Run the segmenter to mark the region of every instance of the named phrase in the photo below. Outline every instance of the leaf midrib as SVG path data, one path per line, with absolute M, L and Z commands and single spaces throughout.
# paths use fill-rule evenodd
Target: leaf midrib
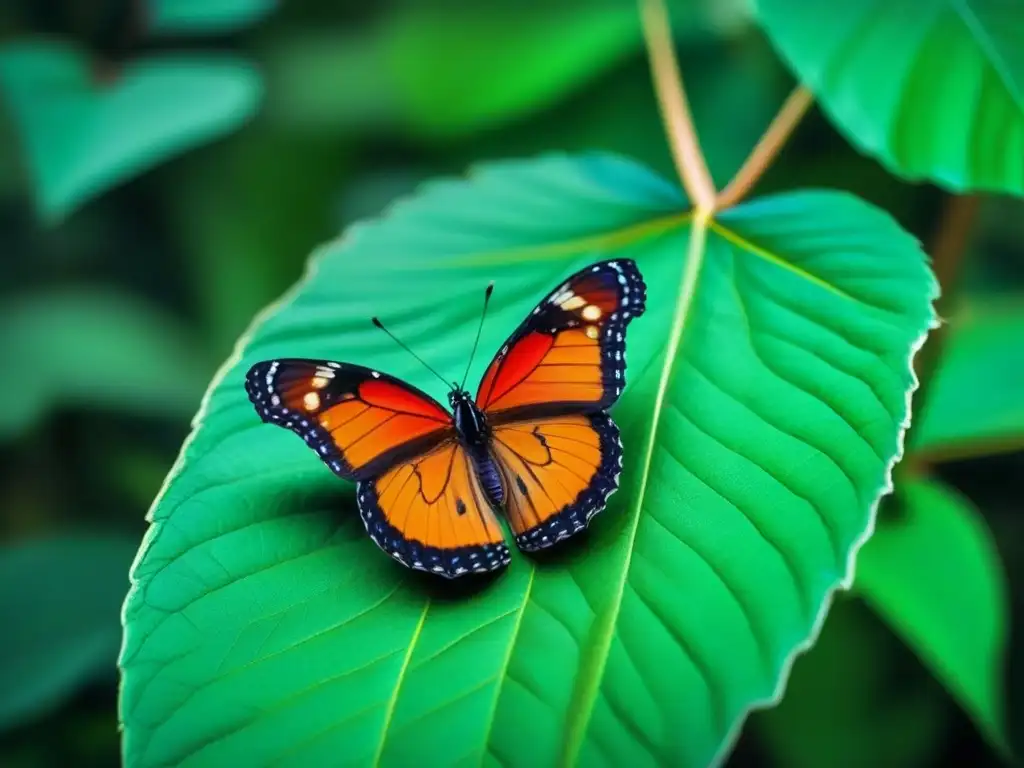
M 431 599 L 427 597 L 417 624 L 410 638 L 407 652 L 398 674 L 394 688 L 386 709 L 381 731 L 381 736 L 372 762 L 372 766 L 379 766 L 388 737 L 395 709 L 408 667 L 420 636 L 431 604 Z
M 626 545 L 626 557 L 621 569 L 617 587 L 605 616 L 598 629 L 597 642 L 589 657 L 597 659 L 592 673 L 584 679 L 580 695 L 571 707 L 571 713 L 579 713 L 568 722 L 568 732 L 558 764 L 564 766 L 576 765 L 603 676 L 623 599 L 654 453 L 661 413 L 668 391 L 668 386 L 682 339 L 683 332 L 705 255 L 705 243 L 710 214 L 697 211 L 692 222 L 686 260 L 678 291 L 669 338 L 656 392 L 648 440 L 645 445 L 637 491 L 630 509 L 631 518 Z

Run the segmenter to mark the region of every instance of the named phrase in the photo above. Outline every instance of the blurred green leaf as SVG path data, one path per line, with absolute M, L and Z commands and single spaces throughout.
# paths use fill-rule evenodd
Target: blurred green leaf
M 445 156 L 458 158 L 454 167 L 460 168 L 481 158 L 517 156 L 530 157 L 554 148 L 572 152 L 609 151 L 635 159 L 668 177 L 676 174 L 650 79 L 650 68 L 645 56 L 638 51 L 622 66 L 529 121 L 529 129 L 511 124 L 500 130 L 489 131 L 445 149 Z M 760 33 L 755 30 L 728 42 L 708 42 L 683 48 L 679 53 L 680 65 L 687 78 L 687 95 L 709 168 L 718 186 L 724 186 L 750 152 L 791 89 L 792 79 Z
M 8 439 L 28 429 L 49 411 L 62 406 L 101 408 L 184 420 L 197 409 L 204 385 L 212 369 L 202 352 L 175 320 L 140 300 L 106 289 L 73 288 L 26 295 L 3 304 L 0 313 L 0 346 L 4 361 L 0 374 L 0 439 Z
M 764 27 L 782 54 L 851 143 L 879 159 L 892 171 L 912 180 L 930 179 L 952 190 L 988 190 L 1024 194 L 1024 12 L 1020 3 L 1003 0 L 867 0 L 860 2 L 806 2 L 802 0 L 754 0 Z
M 360 31 L 305 31 L 276 43 L 269 55 L 270 100 L 267 113 L 289 125 L 318 130 L 364 130 L 386 127 L 434 139 L 447 139 L 490 128 L 547 108 L 642 48 L 639 13 L 635 2 L 597 2 L 540 3 L 480 3 L 453 8 L 444 4 L 405 4 L 381 17 L 375 29 Z M 740 0 L 686 0 L 673 5 L 673 23 L 683 37 L 735 32 L 746 24 L 746 4 Z
M 268 68 L 271 99 L 267 107 L 271 115 L 290 122 L 355 129 L 394 124 L 419 134 L 436 137 L 455 136 L 526 114 L 552 102 L 615 63 L 639 44 L 639 20 L 632 3 L 552 7 L 531 11 L 503 6 L 475 5 L 454 14 L 444 7 L 406 6 L 384 17 L 378 28 L 367 33 L 307 31 L 274 49 Z
M 1005 574 L 991 534 L 970 501 L 938 481 L 904 479 L 897 488 L 895 514 L 881 517 L 875 532 L 858 556 L 855 588 L 920 657 L 970 715 L 988 740 L 999 749 L 1006 749 L 1004 710 L 1009 604 Z
M 3 652 L 0 656 L 0 729 L 7 730 L 48 712 L 83 684 L 103 676 L 113 682 L 116 678 L 116 659 L 121 636 L 120 609 L 129 585 L 128 572 L 139 543 L 137 539 L 113 535 L 100 536 L 84 533 L 56 538 L 36 539 L 0 547 L 0 620 L 3 624 Z
M 749 729 L 759 735 L 774 759 L 772 764 L 786 768 L 922 768 L 935 765 L 944 717 L 942 697 L 926 686 L 909 685 L 901 673 L 898 642 L 861 602 L 838 596 L 813 648 L 796 659 L 784 698 L 777 707 L 752 715 Z
M 254 125 L 239 133 L 229 145 L 193 157 L 170 189 L 169 206 L 187 258 L 193 289 L 202 305 L 208 347 L 219 356 L 229 354 L 236 339 L 250 323 L 252 316 L 299 278 L 308 252 L 335 232 L 330 201 L 348 164 L 349 147 L 327 137 L 295 137 Z
M 926 401 L 911 432 L 910 448 L 915 452 L 940 458 L 982 455 L 997 450 L 1024 447 L 1024 298 L 1018 296 L 1008 300 L 976 300 L 957 312 L 951 320 L 941 360 L 935 370 Z
M 262 318 L 214 383 L 200 420 L 152 513 L 147 546 L 134 570 L 121 660 L 125 763 L 134 766 L 192 761 L 196 765 L 279 759 L 305 766 L 331 762 L 340 754 L 359 764 L 474 763 L 488 757 L 507 764 L 633 764 L 646 759 L 702 767 L 727 748 L 750 707 L 773 701 L 790 658 L 812 632 L 829 591 L 845 582 L 850 549 L 865 532 L 897 451 L 911 379 L 910 354 L 931 325 L 934 284 L 923 253 L 885 214 L 845 194 L 804 191 L 751 202 L 721 215 L 684 270 L 692 233 L 686 202 L 674 187 L 630 161 L 597 154 L 480 165 L 464 180 L 434 180 L 379 221 L 360 225 L 320 249 L 298 289 Z M 378 313 L 422 356 L 442 371 L 461 371 L 476 330 L 481 286 L 497 281 L 480 348 L 492 351 L 557 280 L 597 259 L 634 257 L 647 280 L 648 310 L 629 330 L 629 387 L 615 408 L 626 455 L 620 490 L 591 526 L 585 547 L 565 548 L 544 563 L 518 555 L 504 575 L 476 594 L 452 595 L 448 584 L 431 586 L 381 553 L 366 535 L 350 492 L 293 433 L 259 422 L 242 388 L 245 371 L 255 361 L 284 355 L 334 358 L 375 366 L 439 395 L 438 382 L 366 321 Z M 482 354 L 469 380 L 478 379 L 490 355 Z M 683 327 L 679 346 L 665 343 Z
M 192 147 L 212 140 L 240 126 L 257 109 L 262 89 L 259 74 L 242 60 L 205 56 L 155 57 L 130 63 L 103 85 L 83 54 L 61 42 L 15 42 L 0 48 L 0 90 L 19 132 L 26 165 L 30 173 L 37 207 L 47 221 L 59 220 L 91 198 Z
M 278 0 L 146 0 L 148 7 L 148 27 L 155 32 L 182 33 L 224 33 L 250 24 L 261 19 L 275 9 Z

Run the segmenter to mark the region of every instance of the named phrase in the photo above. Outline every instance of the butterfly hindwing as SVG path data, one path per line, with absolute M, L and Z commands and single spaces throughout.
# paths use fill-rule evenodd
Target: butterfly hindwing
M 506 515 L 519 547 L 526 551 L 538 550 L 552 545 L 583 530 L 594 515 L 603 509 L 608 498 L 617 488 L 622 456 L 618 428 L 606 413 L 578 413 L 513 422 L 494 428 L 492 450 L 506 489 Z
M 280 359 L 261 362 L 251 367 L 245 381 L 246 390 L 262 420 L 290 429 L 300 435 L 333 471 L 346 479 L 358 480 L 375 476 L 404 460 L 421 454 L 454 435 L 450 414 L 427 394 L 395 378 L 365 367 L 322 360 L 300 359 Z
M 465 450 L 455 439 L 450 439 L 419 457 L 400 463 L 379 477 L 360 481 L 358 491 L 359 506 L 367 529 L 377 545 L 406 566 L 452 578 L 471 572 L 485 572 L 504 567 L 510 558 L 501 525 L 487 501 L 479 479 Z
M 548 294 L 515 331 L 495 356 L 484 375 L 477 392 L 476 403 L 487 415 L 489 422 L 495 425 L 529 415 L 575 411 L 590 412 L 607 409 L 617 400 L 625 385 L 625 343 L 626 325 L 645 310 L 646 287 L 634 261 L 627 259 L 617 259 L 598 263 L 577 272 Z

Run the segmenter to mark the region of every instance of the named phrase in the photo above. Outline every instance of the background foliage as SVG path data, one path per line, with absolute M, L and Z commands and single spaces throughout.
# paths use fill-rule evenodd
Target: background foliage
M 469 163 L 559 151 L 611 150 L 673 178 L 633 3 L 583 0 L 559 5 L 461 2 L 293 3 L 283 7 L 255 0 L 23 1 L 0 8 L 0 128 L 1 348 L 0 615 L 11 631 L 0 666 L 0 761 L 7 765 L 117 765 L 116 657 L 128 567 L 145 527 L 143 516 L 174 459 L 207 382 L 255 313 L 295 281 L 312 249 L 431 177 L 461 173 Z M 896 491 L 862 557 L 856 588 L 833 609 L 817 647 L 796 663 L 784 703 L 752 717 L 729 765 L 998 765 L 1000 752 L 1022 743 L 1023 582 L 1019 476 L 1024 458 L 1024 204 L 1020 199 L 1024 76 L 1008 19 L 987 14 L 982 0 L 963 4 L 1000 37 L 983 45 L 938 3 L 908 54 L 891 44 L 907 66 L 900 91 L 865 84 L 872 53 L 895 35 L 839 17 L 809 17 L 781 0 L 760 1 L 761 27 L 747 2 L 677 2 L 671 9 L 682 68 L 712 175 L 722 185 L 735 171 L 799 76 L 814 87 L 823 109 L 814 107 L 758 189 L 759 194 L 810 186 L 848 190 L 888 212 L 934 256 L 949 299 L 939 307 L 948 323 L 920 364 L 929 372 Z M 943 46 L 955 46 L 991 105 L 987 110 L 956 109 L 922 84 L 966 81 Z M 962 152 L 967 136 L 983 147 L 970 162 L 943 162 L 944 153 Z M 852 41 L 838 54 L 831 25 Z M 975 199 L 951 193 L 978 189 L 1000 193 Z M 877 136 L 873 117 L 893 130 Z M 993 86 L 988 71 L 1010 73 Z

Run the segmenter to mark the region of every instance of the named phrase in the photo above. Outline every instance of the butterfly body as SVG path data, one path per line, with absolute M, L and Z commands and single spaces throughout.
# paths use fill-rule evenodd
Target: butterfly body
M 470 458 L 488 499 L 494 507 L 503 507 L 505 494 L 498 469 L 490 452 L 490 441 L 491 433 L 485 415 L 475 403 L 468 391 L 456 388 L 448 397 L 453 411 L 453 421 L 459 442 L 463 446 Z
M 386 373 L 348 363 L 299 358 L 268 360 L 252 365 L 246 377 L 246 391 L 262 420 L 297 432 L 335 474 L 357 483 L 358 508 L 369 535 L 381 549 L 406 566 L 450 578 L 502 568 L 511 560 L 498 514 L 505 518 L 520 549 L 528 552 L 546 548 L 585 529 L 617 487 L 622 455 L 618 429 L 608 412 L 625 387 L 625 330 L 630 320 L 644 313 L 646 288 L 634 262 L 624 259 L 596 263 L 569 277 L 538 304 L 493 357 L 474 396 L 458 385 L 448 395 L 450 411 L 424 392 Z

